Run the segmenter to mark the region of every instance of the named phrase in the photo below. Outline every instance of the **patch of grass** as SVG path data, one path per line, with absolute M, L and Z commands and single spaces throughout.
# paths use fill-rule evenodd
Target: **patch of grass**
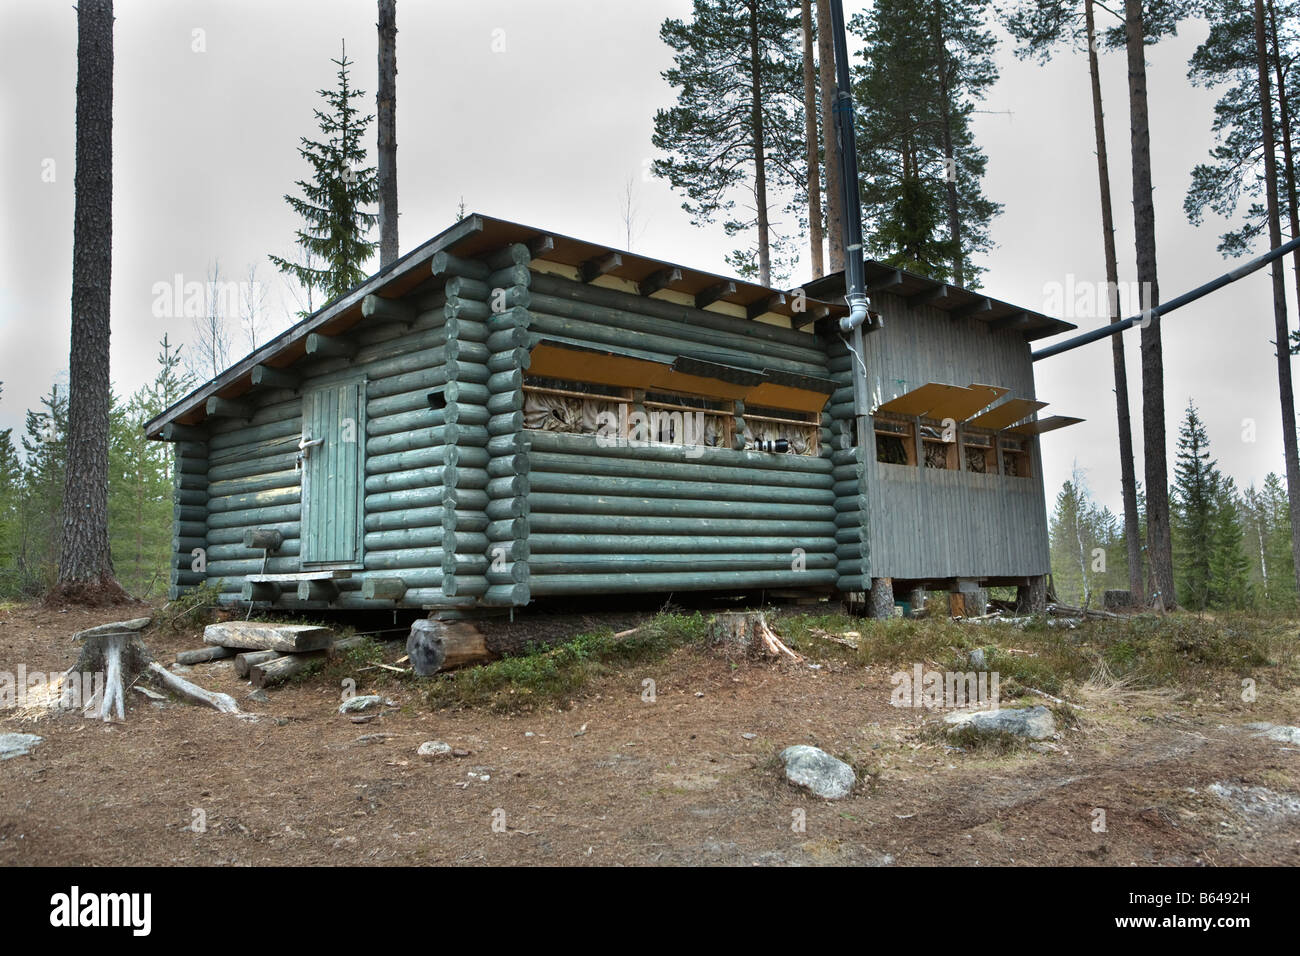
M 634 634 L 618 639 L 607 629 L 577 636 L 561 645 L 530 646 L 524 654 L 434 677 L 426 699 L 434 708 L 487 706 L 498 712 L 512 712 L 539 706 L 562 704 L 593 680 L 632 665 L 660 659 L 680 647 L 703 644 L 707 630 L 707 619 L 698 612 L 691 614 L 661 613 L 641 626 Z
M 175 632 L 206 626 L 214 621 L 221 591 L 221 580 L 206 581 L 183 594 L 176 599 L 167 603 L 155 616 L 155 626 Z
M 942 669 L 968 672 L 970 650 L 985 648 L 989 670 L 1000 674 L 1000 693 L 1005 702 L 1037 691 L 1060 697 L 1085 682 L 1100 667 L 1129 686 L 1149 688 L 1195 688 L 1219 681 L 1225 672 L 1257 675 L 1261 668 L 1290 672 L 1296 663 L 1295 624 L 1287 618 L 1255 614 L 1225 614 L 1212 618 L 1182 612 L 1165 615 L 1145 614 L 1114 620 L 1087 620 L 1072 630 L 1041 616 L 1019 625 L 962 623 L 943 618 L 871 620 L 838 615 L 784 615 L 775 624 L 790 646 L 810 657 L 837 660 L 852 666 L 884 665 L 906 669 L 919 662 L 932 662 Z M 836 635 L 855 633 L 853 648 L 827 639 L 818 632 Z

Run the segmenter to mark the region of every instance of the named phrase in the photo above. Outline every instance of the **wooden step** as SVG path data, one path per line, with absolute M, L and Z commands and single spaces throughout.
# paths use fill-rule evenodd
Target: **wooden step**
M 246 581 L 253 583 L 297 583 L 305 581 L 322 581 L 347 579 L 352 577 L 352 570 L 318 570 L 283 573 L 251 574 L 244 576 Z
M 334 639 L 334 632 L 329 628 L 313 625 L 277 624 L 237 621 L 231 621 L 206 626 L 204 633 L 204 643 L 243 650 L 273 650 L 285 653 L 298 653 L 328 648 Z

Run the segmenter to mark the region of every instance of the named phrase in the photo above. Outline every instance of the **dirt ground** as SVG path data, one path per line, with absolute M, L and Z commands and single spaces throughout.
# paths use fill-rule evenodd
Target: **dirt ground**
M 247 721 L 177 701 L 156 702 L 129 690 L 126 721 L 107 724 L 66 713 L 32 722 L 0 710 L 0 732 L 39 733 L 45 740 L 27 756 L 0 761 L 0 865 L 275 864 L 1172 865 L 1300 865 L 1300 749 L 1256 736 L 1247 722 L 1300 723 L 1300 694 L 1295 689 L 1246 706 L 1233 686 L 1198 702 L 1120 693 L 1098 696 L 1049 749 L 996 756 L 959 752 L 919 731 L 933 715 L 890 707 L 889 667 L 732 664 L 696 650 L 681 650 L 657 664 L 603 680 L 564 709 L 505 716 L 484 711 L 429 711 L 417 682 L 387 683 L 376 689 L 395 704 L 364 725 L 338 713 L 341 689 L 320 676 L 270 692 L 270 703 L 254 704 L 228 661 L 194 666 L 186 676 L 208 689 L 227 692 L 262 719 Z M 72 632 L 141 611 L 17 607 L 0 610 L 0 671 L 62 671 L 76 661 Z M 850 759 L 866 776 L 853 796 L 833 803 L 812 798 L 784 782 L 775 754 L 801 742 Z M 152 631 L 146 639 L 160 661 L 202 643 L 196 632 L 171 636 Z M 420 742 L 437 739 L 470 754 L 427 761 L 415 754 Z M 643 700 L 645 678 L 655 681 L 654 702 Z M 405 652 L 393 641 L 386 661 Z M 361 693 L 372 673 L 356 675 Z

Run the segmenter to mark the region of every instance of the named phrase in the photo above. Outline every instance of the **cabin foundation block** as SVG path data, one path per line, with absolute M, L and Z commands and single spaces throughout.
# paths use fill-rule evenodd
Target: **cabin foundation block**
M 871 618 L 880 619 L 892 617 L 895 608 L 892 578 L 873 578 L 868 596 L 868 613 Z

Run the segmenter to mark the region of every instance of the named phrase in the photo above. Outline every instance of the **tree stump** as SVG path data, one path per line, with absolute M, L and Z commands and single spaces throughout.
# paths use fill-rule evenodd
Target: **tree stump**
M 710 621 L 708 632 L 710 646 L 722 649 L 727 658 L 766 658 L 784 655 L 796 660 L 802 659 L 785 645 L 767 623 L 763 613 L 755 611 L 720 612 Z
M 87 716 L 97 716 L 106 721 L 112 719 L 113 710 L 119 719 L 124 719 L 124 684 L 146 670 L 152 659 L 139 634 L 150 622 L 151 618 L 140 618 L 102 625 L 73 634 L 73 640 L 82 644 L 78 661 L 73 670 L 82 673 L 103 673 L 105 677 L 102 692 L 84 704 Z
M 1047 604 L 1047 595 L 1046 576 L 1041 575 L 1029 578 L 1029 585 L 1017 587 L 1017 613 L 1045 613 Z
M 891 578 L 873 578 L 868 596 L 868 616 L 875 619 L 886 619 L 893 616 L 895 605 L 892 582 Z

